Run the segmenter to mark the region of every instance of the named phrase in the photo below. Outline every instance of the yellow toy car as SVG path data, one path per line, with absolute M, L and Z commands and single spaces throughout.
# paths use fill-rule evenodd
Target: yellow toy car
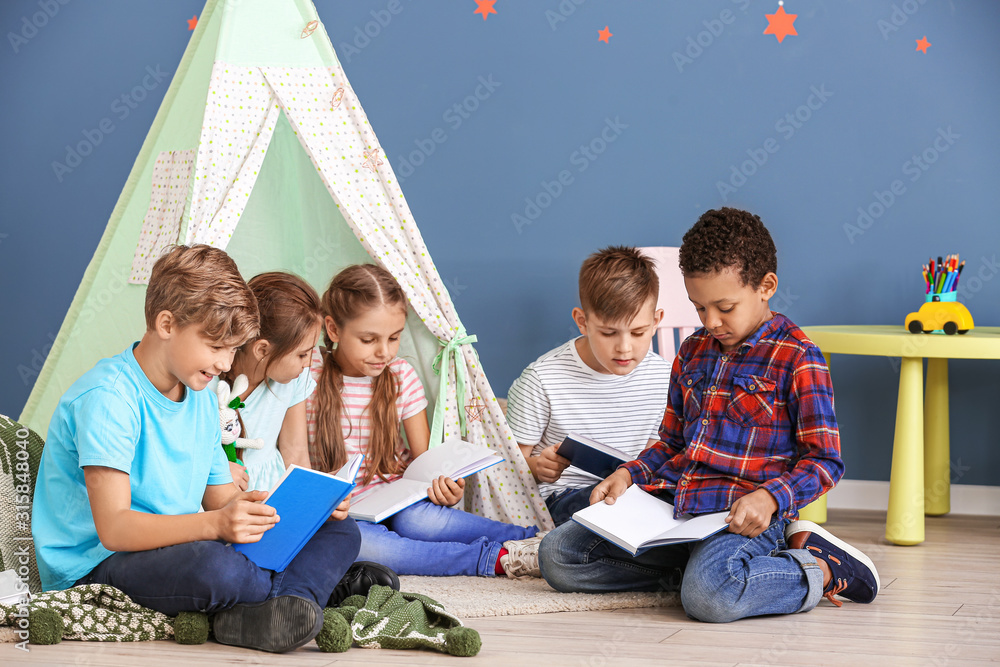
M 974 328 L 974 322 L 970 312 L 964 304 L 957 302 L 938 301 L 935 295 L 935 301 L 924 303 L 917 312 L 911 313 L 905 318 L 905 326 L 910 333 L 931 333 L 936 330 L 943 330 L 947 335 L 964 334 Z

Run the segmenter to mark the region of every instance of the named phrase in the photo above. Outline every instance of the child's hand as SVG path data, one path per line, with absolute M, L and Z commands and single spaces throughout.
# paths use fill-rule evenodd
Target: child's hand
M 428 490 L 428 497 L 431 502 L 437 505 L 450 507 L 454 505 L 462 499 L 464 493 L 465 483 L 465 479 L 460 479 L 456 481 L 443 475 L 432 481 L 432 485 Z
M 331 520 L 340 521 L 347 518 L 350 507 L 350 495 L 336 507 L 331 516 Z
M 218 537 L 223 540 L 234 543 L 250 543 L 259 541 L 264 533 L 275 525 L 279 519 L 274 508 L 257 502 L 266 499 L 267 493 L 263 491 L 251 491 L 236 494 L 224 507 L 218 510 L 217 527 Z
M 590 504 L 594 504 L 603 500 L 606 504 L 614 504 L 615 500 L 625 492 L 632 483 L 631 475 L 624 469 L 617 470 L 594 488 L 590 497 Z
M 249 478 L 246 468 L 234 462 L 230 462 L 229 465 L 234 483 L 240 491 L 246 491 L 249 483 Z
M 570 465 L 570 461 L 555 453 L 559 445 L 553 445 L 542 450 L 538 456 L 532 457 L 534 465 L 529 465 L 536 479 L 541 482 L 552 483 L 558 480 L 565 468 Z
M 737 499 L 731 507 L 729 515 L 725 519 L 729 524 L 728 531 L 734 533 L 750 538 L 754 538 L 767 529 L 770 524 L 771 518 L 778 509 L 778 503 L 766 489 L 758 489 L 753 492 Z

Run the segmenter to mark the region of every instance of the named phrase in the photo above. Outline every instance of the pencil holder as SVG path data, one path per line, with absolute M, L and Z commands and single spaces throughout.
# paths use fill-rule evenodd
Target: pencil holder
M 957 292 L 953 291 L 940 294 L 929 293 L 925 295 L 925 303 L 942 302 L 957 302 Z
M 971 314 L 965 305 L 957 301 L 957 291 L 951 291 L 939 294 L 933 293 L 926 294 L 924 303 L 917 312 L 911 313 L 906 317 L 904 325 L 910 333 L 943 333 L 948 335 L 965 334 L 974 327 L 974 322 Z

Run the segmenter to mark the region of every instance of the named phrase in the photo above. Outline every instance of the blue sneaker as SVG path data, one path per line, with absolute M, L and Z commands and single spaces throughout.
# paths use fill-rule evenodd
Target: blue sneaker
M 874 563 L 860 550 L 841 540 L 811 521 L 800 520 L 791 522 L 786 529 L 786 541 L 790 549 L 806 549 L 817 559 L 822 558 L 830 568 L 832 575 L 830 583 L 824 588 L 823 595 L 839 608 L 843 604 L 833 596 L 837 595 L 858 603 L 871 603 L 879 592 L 880 582 Z

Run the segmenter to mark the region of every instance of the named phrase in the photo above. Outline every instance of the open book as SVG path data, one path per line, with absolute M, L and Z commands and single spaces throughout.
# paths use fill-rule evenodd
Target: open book
M 355 486 L 354 482 L 364 454 L 357 454 L 350 458 L 345 466 L 333 474 L 325 473 L 295 465 L 289 466 L 263 503 L 275 508 L 280 519 L 272 528 L 265 532 L 259 542 L 233 544 L 235 549 L 243 553 L 261 568 L 282 572 L 339 505 L 348 496 Z
M 556 450 L 557 454 L 570 460 L 573 466 L 600 478 L 605 478 L 615 471 L 621 464 L 632 460 L 628 455 L 615 448 L 578 434 L 570 432 Z
M 443 474 L 455 480 L 466 477 L 503 461 L 503 458 L 494 453 L 487 447 L 466 442 L 458 438 L 451 438 L 440 445 L 429 449 L 411 462 L 401 477 L 388 483 L 377 485 L 352 502 L 350 516 L 356 519 L 378 523 L 411 505 L 427 497 L 427 491 L 434 480 Z
M 701 540 L 725 529 L 729 526 L 725 521 L 728 511 L 696 516 L 684 515 L 678 519 L 674 519 L 674 506 L 632 484 L 611 506 L 602 501 L 574 513 L 572 520 L 634 555 L 655 547 Z

